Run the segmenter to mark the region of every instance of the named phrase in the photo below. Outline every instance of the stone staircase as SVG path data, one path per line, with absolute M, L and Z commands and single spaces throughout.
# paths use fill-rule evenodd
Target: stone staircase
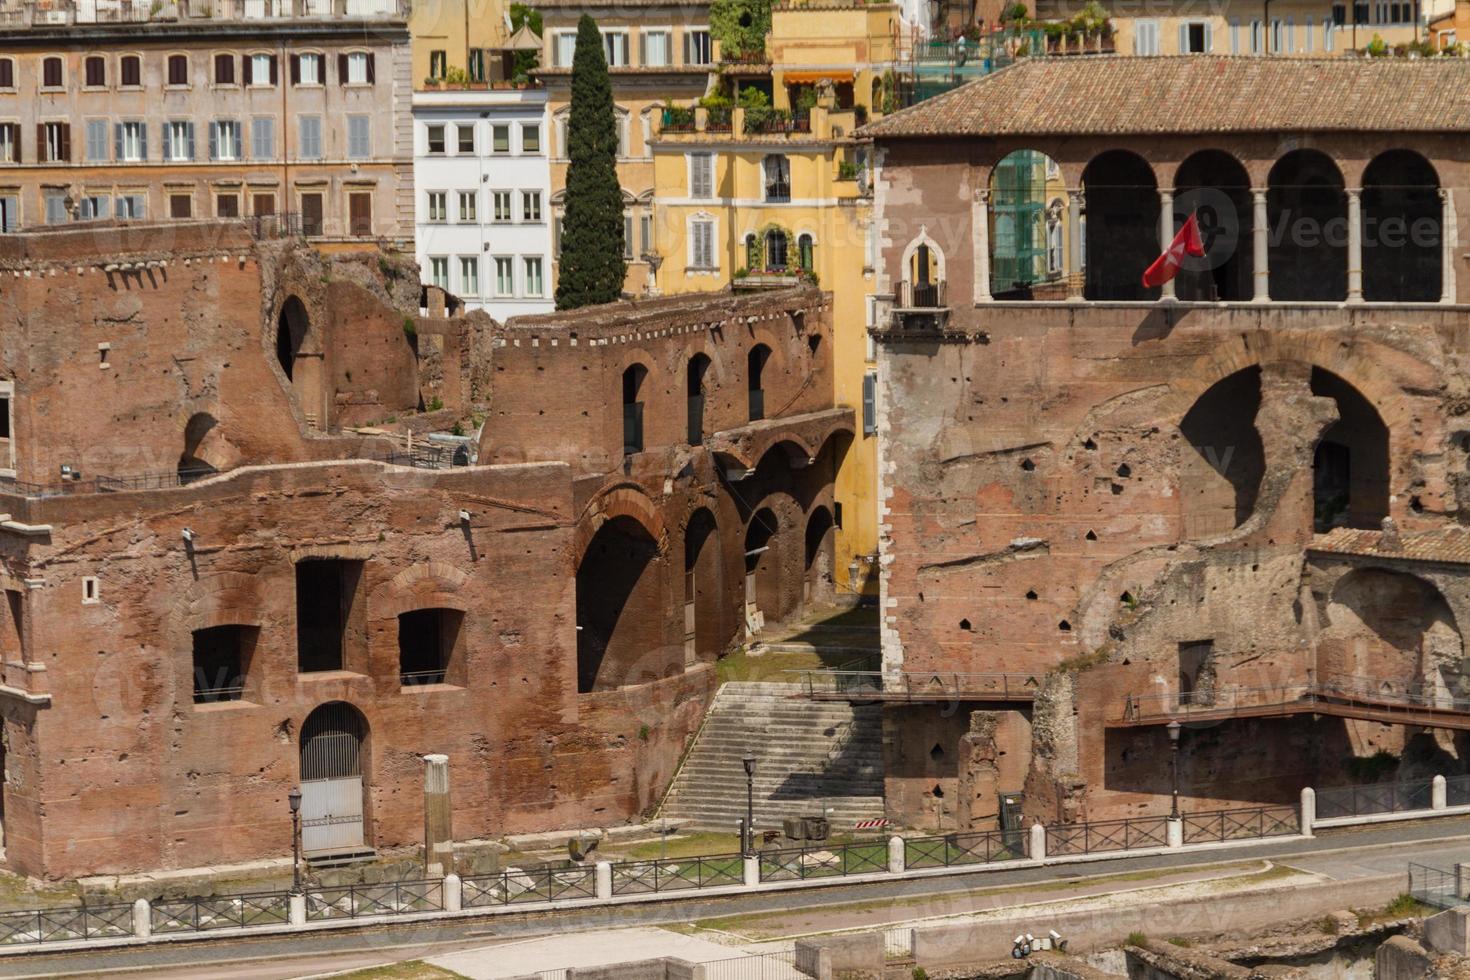
M 881 717 L 879 707 L 809 702 L 798 697 L 801 687 L 795 683 L 730 682 L 723 685 L 660 810 L 660 816 L 697 828 L 733 832 L 746 811 L 746 779 L 741 757 L 750 749 L 756 760 L 754 803 L 755 825 L 758 829 L 779 829 L 785 817 L 823 814 L 825 808 L 833 833 L 852 829 L 854 822 L 884 817 Z

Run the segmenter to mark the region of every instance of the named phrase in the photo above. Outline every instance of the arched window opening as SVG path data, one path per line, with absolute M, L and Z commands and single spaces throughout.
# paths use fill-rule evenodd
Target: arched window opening
M 1435 302 L 1440 299 L 1442 286 L 1442 207 L 1437 174 L 1431 164 L 1417 153 L 1407 150 L 1390 150 L 1374 158 L 1364 172 L 1362 196 L 1362 238 L 1363 299 L 1372 302 Z
M 184 446 L 180 456 L 177 468 L 177 476 L 182 486 L 217 472 L 216 467 L 200 457 L 201 447 L 218 425 L 217 421 L 213 416 L 206 413 L 196 413 L 187 421 L 184 436 Z
M 623 431 L 623 451 L 624 455 L 642 452 L 644 448 L 644 404 L 641 398 L 643 384 L 649 371 L 641 364 L 633 364 L 624 371 L 622 379 Z
M 809 273 L 814 271 L 814 240 L 812 235 L 804 233 L 798 237 L 798 259 L 801 270 Z
M 368 726 L 360 712 L 350 704 L 338 701 L 325 704 L 315 709 L 302 724 L 300 740 L 301 839 L 305 855 L 323 857 L 360 851 L 364 845 L 364 774 L 366 770 Z
M 687 440 L 690 445 L 702 444 L 704 437 L 705 382 L 711 363 L 710 358 L 703 354 L 696 354 L 687 362 Z
M 786 271 L 788 266 L 788 241 L 786 233 L 779 229 L 771 229 L 766 232 L 764 240 L 765 248 L 765 271 L 780 272 Z
M 699 508 L 690 518 L 684 534 L 684 639 L 686 667 L 720 653 L 730 641 L 722 599 L 724 591 L 724 573 L 720 555 L 720 543 L 716 522 L 709 509 Z
M 611 689 L 651 679 L 635 675 L 635 671 L 652 670 L 660 677 L 663 672 L 649 661 L 650 653 L 667 647 L 663 630 L 667 618 L 663 605 L 663 568 L 656 541 L 645 527 L 632 517 L 620 516 L 603 523 L 589 543 L 576 574 L 578 692 L 582 693 Z
M 756 632 L 769 620 L 778 620 L 782 614 L 782 599 L 780 586 L 779 537 L 779 521 L 771 508 L 761 508 L 754 513 L 747 528 L 744 541 L 745 595 L 747 628 L 751 632 Z
M 1180 423 L 1180 431 L 1196 455 L 1184 457 L 1180 475 L 1180 498 L 1185 537 L 1195 539 L 1225 533 L 1245 523 L 1254 511 L 1265 470 L 1264 447 L 1254 423 L 1261 401 L 1261 371 L 1257 366 L 1237 372 L 1217 382 L 1201 395 Z
M 1313 467 L 1314 527 L 1319 534 L 1341 526 L 1363 529 L 1377 529 L 1388 514 L 1389 490 L 1389 432 L 1377 410 L 1360 392 L 1345 380 L 1320 368 L 1313 367 L 1310 384 L 1313 396 L 1333 398 L 1337 405 L 1339 418 L 1322 435 L 1315 450 Z
M 430 608 L 401 613 L 398 617 L 398 634 L 400 682 L 403 687 L 462 682 L 461 671 L 463 655 L 462 640 L 464 613 L 456 609 Z
M 936 309 L 941 306 L 942 292 L 941 257 L 936 248 L 927 240 L 921 240 L 909 254 L 903 287 L 904 295 L 900 297 L 900 305 L 905 308 L 922 309 Z
M 1157 299 L 1160 291 L 1143 287 L 1142 274 L 1162 250 L 1159 233 L 1160 204 L 1154 172 L 1143 159 L 1128 151 L 1110 150 L 1094 158 L 1084 170 L 1082 180 L 1087 204 L 1085 298 L 1091 300 L 1127 301 Z
M 817 506 L 808 519 L 805 531 L 804 552 L 803 602 L 808 604 L 830 602 L 834 597 L 833 556 L 833 541 L 834 523 L 831 511 L 826 506 Z
M 771 349 L 763 344 L 757 344 L 749 350 L 747 357 L 747 372 L 749 403 L 749 421 L 758 421 L 765 418 L 765 392 L 763 386 L 763 372 L 771 354 Z
M 1269 296 L 1274 301 L 1339 301 L 1346 298 L 1348 226 L 1347 199 L 1341 174 L 1332 159 L 1316 150 L 1294 150 L 1278 160 L 1269 172 L 1267 193 Z
M 294 380 L 296 359 L 305 341 L 310 325 L 304 306 L 297 297 L 292 296 L 284 303 L 278 318 L 276 342 L 276 351 L 279 362 L 288 380 Z
M 746 259 L 746 268 L 753 272 L 761 269 L 761 244 L 753 232 L 747 234 L 744 240 Z
M 1181 226 L 1191 213 L 1195 215 L 1206 254 L 1203 258 L 1187 258 L 1175 281 L 1176 297 L 1189 301 L 1247 301 L 1253 298 L 1252 235 L 1254 209 L 1248 174 L 1238 160 L 1224 151 L 1206 150 L 1192 155 L 1183 162 L 1175 176 L 1174 223 L 1176 228 Z
M 1032 285 L 1061 274 L 1061 262 L 1053 272 L 1049 260 L 1049 235 L 1047 201 L 1063 188 L 1058 166 L 1044 153 L 1024 149 L 1011 152 L 996 165 L 991 176 L 991 294 L 998 299 L 1030 299 Z

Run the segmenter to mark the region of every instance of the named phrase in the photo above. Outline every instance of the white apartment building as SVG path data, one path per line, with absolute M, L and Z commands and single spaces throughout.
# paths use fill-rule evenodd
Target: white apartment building
M 552 247 L 547 101 L 545 89 L 483 89 L 415 91 L 413 98 L 416 217 L 415 249 L 424 282 L 440 286 L 464 301 L 468 309 L 483 309 L 499 321 L 515 315 L 547 312 L 553 309 L 551 269 Z

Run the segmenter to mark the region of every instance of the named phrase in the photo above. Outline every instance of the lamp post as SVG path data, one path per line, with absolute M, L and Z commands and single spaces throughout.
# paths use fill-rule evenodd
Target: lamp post
M 1178 820 L 1180 816 L 1179 805 L 1179 752 L 1182 727 L 1177 720 L 1171 720 L 1167 727 L 1169 737 L 1171 744 L 1171 770 L 1172 792 L 1171 819 Z
M 288 801 L 290 809 L 292 822 L 293 868 L 293 879 L 292 894 L 301 894 L 300 865 L 300 829 L 299 824 L 302 795 L 299 787 L 293 787 L 288 794 Z
M 748 857 L 752 855 L 754 850 L 753 809 L 753 781 L 756 760 L 752 752 L 747 750 L 743 756 L 742 761 L 747 778 L 747 808 L 744 832 L 745 838 L 742 842 L 742 855 Z

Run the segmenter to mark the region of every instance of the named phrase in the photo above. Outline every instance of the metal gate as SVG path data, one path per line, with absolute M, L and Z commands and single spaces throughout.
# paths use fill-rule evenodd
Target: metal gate
M 363 790 L 361 756 L 364 727 L 360 713 L 344 702 L 333 702 L 317 708 L 307 719 L 302 728 L 300 758 L 302 802 L 301 815 L 302 849 L 305 854 L 363 847 Z

